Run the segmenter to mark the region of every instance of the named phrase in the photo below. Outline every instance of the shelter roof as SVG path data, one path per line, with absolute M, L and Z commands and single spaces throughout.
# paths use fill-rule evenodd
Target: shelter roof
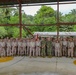
M 20 1 L 21 3 L 22 4 L 26 4 L 35 3 L 39 3 L 52 2 L 57 2 L 57 0 L 0 0 L 0 5 L 12 5 L 19 4 Z M 65 1 L 76 1 L 76 0 L 59 0 L 60 2 Z
M 34 32 L 34 35 L 37 35 L 42 37 L 55 36 L 57 35 L 57 32 Z M 76 32 L 59 32 L 59 36 L 76 36 Z

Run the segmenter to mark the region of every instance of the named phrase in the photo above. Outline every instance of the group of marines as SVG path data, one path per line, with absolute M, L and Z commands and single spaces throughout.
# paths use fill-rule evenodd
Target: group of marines
M 33 38 L 21 38 L 23 39 L 15 38 L 17 39 L 13 38 L 8 39 L 10 38 L 8 38 L 0 39 L 0 55 L 1 57 L 6 56 L 23 56 L 23 55 L 31 57 L 32 56 L 36 57 L 40 56 L 45 57 L 45 56 L 52 57 L 50 56 L 62 57 L 60 56 L 73 57 L 71 58 L 76 57 L 76 38 L 74 37 L 75 38 L 71 37 L 67 38 L 67 37 L 56 38 L 52 37 L 45 37 L 47 38 L 41 37 L 36 39 L 32 37 Z
M 71 57 L 71 58 L 76 57 L 76 38 L 75 37 L 60 37 L 60 38 L 50 38 L 49 36 L 48 38 L 45 39 L 43 37 L 41 42 L 42 49 L 41 50 L 45 52 L 41 52 L 44 53 L 44 55 L 47 55 L 47 56 L 56 56 L 56 57 L 62 57 L 62 56 L 65 56 L 65 57 Z M 46 43 L 43 45 L 43 42 Z M 45 45 L 45 46 L 44 46 Z M 42 55 L 43 55 L 43 54 Z

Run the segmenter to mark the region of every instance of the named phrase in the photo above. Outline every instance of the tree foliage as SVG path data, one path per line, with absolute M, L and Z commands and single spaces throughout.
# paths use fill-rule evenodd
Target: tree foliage
M 45 25 L 50 24 L 55 24 L 57 21 L 56 17 L 57 19 L 57 11 L 52 8 L 53 7 L 45 6 L 44 5 L 36 12 L 38 13 L 33 16 L 31 15 L 27 15 L 23 10 L 22 13 L 22 24 L 33 24 L 38 25 L 38 24 L 42 25 L 47 24 Z M 0 24 L 18 24 L 19 22 L 19 10 L 18 9 L 20 8 L 0 8 Z M 13 26 L 15 27 L 11 26 L 7 26 L 9 27 L 0 27 L 0 38 L 7 37 L 7 36 L 10 37 L 14 37 L 15 38 L 21 36 L 19 34 L 20 32 L 19 27 L 15 26 L 17 27 Z M 63 13 L 59 12 L 59 18 L 60 22 L 65 22 L 63 23 L 68 22 L 76 22 L 76 9 L 71 10 L 68 14 L 63 15 Z M 45 31 L 52 32 L 57 31 L 57 30 L 56 26 L 25 26 L 33 33 L 37 31 L 43 31 L 41 32 Z M 67 26 L 69 25 L 61 25 L 59 28 L 60 31 L 65 31 L 63 32 L 68 31 L 66 32 L 71 31 L 76 31 L 76 25 L 72 26 L 73 25 Z M 26 30 L 22 29 L 22 36 L 25 37 L 30 33 Z
M 7 36 L 7 32 L 4 27 L 0 27 L 0 38 L 2 38 Z
M 34 23 L 37 24 L 42 24 L 40 25 L 47 24 L 55 24 L 56 22 L 56 20 L 54 14 L 55 12 L 53 8 L 46 6 L 42 6 L 37 13 L 34 18 Z M 37 29 L 37 27 L 34 28 L 36 29 L 39 31 L 56 31 L 56 27 L 54 26 L 53 28 L 52 26 L 42 27 L 41 26 Z

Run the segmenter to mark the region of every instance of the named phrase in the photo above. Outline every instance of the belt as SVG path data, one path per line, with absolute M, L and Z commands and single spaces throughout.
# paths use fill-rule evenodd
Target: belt
M 41 46 L 36 46 L 39 47 Z
M 63 47 L 66 47 L 66 45 L 63 45 Z
M 68 48 L 71 49 L 71 47 Z
M 6 47 L 1 47 L 4 48 Z

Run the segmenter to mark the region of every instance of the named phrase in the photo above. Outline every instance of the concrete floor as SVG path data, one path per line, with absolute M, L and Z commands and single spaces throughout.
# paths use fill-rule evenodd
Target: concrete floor
M 74 57 L 73 59 L 64 57 L 58 58 L 57 57 L 49 58 L 45 57 L 47 58 L 36 57 L 38 58 L 21 57 L 14 57 L 14 59 L 10 61 L 2 63 L 0 63 L 0 75 L 76 75 L 76 65 L 72 62 L 75 60 L 76 60 Z

